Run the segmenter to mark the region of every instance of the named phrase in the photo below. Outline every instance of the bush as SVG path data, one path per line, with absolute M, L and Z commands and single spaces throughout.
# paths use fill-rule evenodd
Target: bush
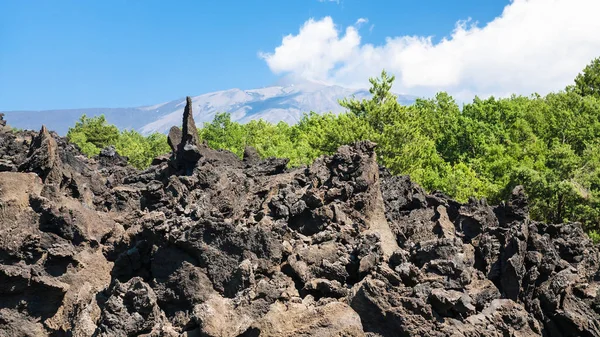
M 169 150 L 165 135 L 156 133 L 146 137 L 133 130 L 127 130 L 119 131 L 117 127 L 108 123 L 103 115 L 91 118 L 83 115 L 74 127 L 70 128 L 67 134 L 69 141 L 77 145 L 85 155 L 90 156 L 98 155 L 103 148 L 109 145 L 114 145 L 118 153 L 129 158 L 129 162 L 132 166 L 142 169 L 149 166 L 153 158 L 161 154 L 167 153 Z

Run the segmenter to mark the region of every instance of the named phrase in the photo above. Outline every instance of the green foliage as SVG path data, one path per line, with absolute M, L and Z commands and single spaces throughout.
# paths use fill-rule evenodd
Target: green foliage
M 575 86 L 576 90 L 580 95 L 585 96 L 594 96 L 599 99 L 600 95 L 600 58 L 596 58 L 588 65 L 584 68 L 583 73 L 578 74 L 575 80 Z
M 212 148 L 219 149 L 228 149 L 241 157 L 246 143 L 246 133 L 242 125 L 231 121 L 230 114 L 226 113 L 216 114 L 211 123 L 204 123 L 204 127 L 199 130 L 200 138 L 207 141 L 208 145 Z
M 146 137 L 132 130 L 119 131 L 117 127 L 108 123 L 103 115 L 95 117 L 89 118 L 84 114 L 74 127 L 70 128 L 67 134 L 69 141 L 77 145 L 84 154 L 88 156 L 94 156 L 100 153 L 101 149 L 109 145 L 114 145 L 118 153 L 129 158 L 129 163 L 135 167 L 140 168 L 145 168 L 149 166 L 153 158 L 161 154 L 167 153 L 169 150 L 165 135 L 159 134 L 152 134 Z
M 114 145 L 119 137 L 120 132 L 116 126 L 108 124 L 104 116 L 105 115 L 89 118 L 84 114 L 76 124 L 75 127 L 69 129 L 67 135 L 68 139 L 79 146 L 84 154 L 91 156 L 99 154 L 101 149 L 109 145 Z
M 591 230 L 587 232 L 590 238 L 595 244 L 599 244 L 600 242 L 600 232 L 596 230 Z
M 471 102 L 460 107 L 449 94 L 442 92 L 429 99 L 419 99 L 409 107 L 400 105 L 391 90 L 395 78 L 382 71 L 380 78 L 370 78 L 372 98 L 359 100 L 353 97 L 338 101 L 348 112 L 337 115 L 331 113 L 319 114 L 312 112 L 305 114 L 297 124 L 291 125 L 282 122 L 275 124 L 260 120 L 242 124 L 233 121 L 228 113 L 217 114 L 213 120 L 199 129 L 199 136 L 213 148 L 229 150 L 241 157 L 246 146 L 253 146 L 262 157 L 288 157 L 292 166 L 309 164 L 318 156 L 335 152 L 339 146 L 366 139 L 377 142 L 378 161 L 396 174 L 407 174 L 426 189 L 443 191 L 458 200 L 465 201 L 471 196 L 484 197 L 493 203 L 506 199 L 516 185 L 523 185 L 530 198 L 531 215 L 534 219 L 552 222 L 580 221 L 594 240 L 600 241 L 600 58 L 592 61 L 575 80 L 575 85 L 543 97 L 539 95 L 481 99 L 477 97 Z M 141 136 L 134 131 L 118 131 L 101 117 L 89 119 L 84 117 L 69 132 L 69 139 L 80 146 L 85 154 L 94 155 L 107 144 L 115 144 L 119 153 L 129 157 L 135 167 L 146 167 L 153 157 L 168 151 L 164 135 Z
M 167 153 L 170 149 L 167 142 L 167 137 L 162 134 L 155 133 L 145 137 L 133 130 L 125 130 L 121 132 L 115 145 L 117 152 L 121 155 L 128 157 L 130 164 L 138 168 L 144 168 L 148 167 L 153 159 L 159 155 Z

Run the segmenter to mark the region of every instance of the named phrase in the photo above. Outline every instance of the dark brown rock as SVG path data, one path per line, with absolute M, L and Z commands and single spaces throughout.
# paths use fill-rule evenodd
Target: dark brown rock
M 176 148 L 176 164 L 175 162 L 176 169 L 182 171 L 183 174 L 190 175 L 199 160 L 202 156 L 202 148 L 207 147 L 203 144 L 200 144 L 197 129 L 194 121 L 192 107 L 192 99 L 188 96 L 186 99 L 186 105 L 184 109 L 182 130 L 180 135 L 178 129 L 173 128 L 170 130 L 169 143 L 173 149 L 173 146 L 180 136 L 181 139 Z
M 186 104 L 184 110 L 183 116 L 182 133 L 182 141 L 181 143 L 193 145 L 199 145 L 199 139 L 197 130 L 193 115 L 192 106 L 192 101 L 191 97 L 187 96 L 186 99 Z
M 173 152 L 176 152 L 179 145 L 182 141 L 182 132 L 180 128 L 176 126 L 173 126 L 169 131 L 167 140 L 170 147 Z
M 257 164 L 261 160 L 260 156 L 255 148 L 248 146 L 244 147 L 243 160 L 246 164 L 250 165 L 254 165 Z
M 476 198 L 463 205 L 437 191 L 429 195 L 406 176 L 394 176 L 376 163 L 376 144 L 365 141 L 341 147 L 335 154 L 318 158 L 309 167 L 287 168 L 288 159 L 269 158 L 262 160 L 248 147 L 242 160 L 229 151 L 215 151 L 198 142 L 189 97 L 182 130 L 172 129 L 168 139 L 174 154 L 158 157 L 150 168 L 140 172 L 128 166 L 111 147 L 92 160 L 83 157 L 73 145 L 44 128 L 39 132 L 0 132 L 0 212 L 0 336 L 312 336 L 600 336 L 600 252 L 578 224 L 544 224 L 529 220 L 526 193 L 518 187 L 507 202 L 496 207 Z
M 103 148 L 97 158 L 101 167 L 121 166 L 122 167 L 126 166 L 128 162 L 128 158 L 119 155 L 117 152 L 115 147 L 111 145 Z
M 58 146 L 56 141 L 48 131 L 45 126 L 42 126 L 41 130 L 33 140 L 29 149 L 26 161 L 20 166 L 19 170 L 27 172 L 35 172 L 43 179 L 45 183 L 60 184 L 63 179 L 62 163 L 58 151 Z

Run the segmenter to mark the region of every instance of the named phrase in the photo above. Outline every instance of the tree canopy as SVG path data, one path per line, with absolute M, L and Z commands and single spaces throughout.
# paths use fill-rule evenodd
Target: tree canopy
M 91 157 L 99 154 L 103 148 L 110 145 L 114 145 L 118 153 L 129 158 L 129 163 L 138 168 L 145 168 L 149 166 L 153 158 L 159 155 L 166 153 L 170 150 L 167 141 L 167 137 L 162 134 L 156 133 L 145 137 L 134 130 L 124 130 L 120 131 L 117 127 L 108 123 L 103 115 L 90 118 L 84 115 L 76 123 L 74 127 L 70 128 L 67 134 L 69 141 L 77 145 L 84 154 Z

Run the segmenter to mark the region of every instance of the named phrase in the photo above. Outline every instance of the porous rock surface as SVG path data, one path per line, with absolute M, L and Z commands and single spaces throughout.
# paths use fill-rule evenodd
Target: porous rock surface
M 577 224 L 544 224 L 529 220 L 525 192 L 518 186 L 509 201 L 495 207 L 475 198 L 463 205 L 438 192 L 429 195 L 405 176 L 394 176 L 376 163 L 376 145 L 368 141 L 340 147 L 335 155 L 320 157 L 311 166 L 287 169 L 287 159 L 262 159 L 249 147 L 242 160 L 229 152 L 211 150 L 192 136 L 195 126 L 188 110 L 183 130 L 174 130 L 169 138 L 174 154 L 158 159 L 145 171 L 134 170 L 111 148 L 105 149 L 96 159 L 82 157 L 77 148 L 43 127 L 39 133 L 0 129 L 0 336 L 440 336 L 600 336 L 600 253 Z

